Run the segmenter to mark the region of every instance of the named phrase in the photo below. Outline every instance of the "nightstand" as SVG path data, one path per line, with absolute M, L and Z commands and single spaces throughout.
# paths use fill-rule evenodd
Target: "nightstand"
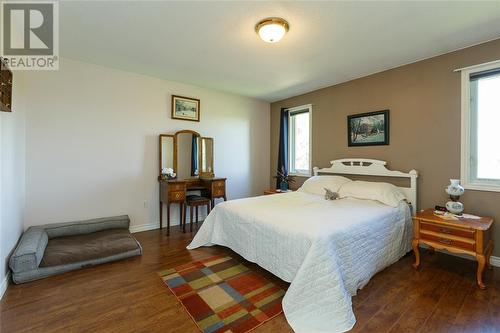
M 486 264 L 490 268 L 490 258 L 494 246 L 490 228 L 493 222 L 493 218 L 489 217 L 480 217 L 479 219 L 463 218 L 461 217 L 456 220 L 451 220 L 440 217 L 434 214 L 433 209 L 428 209 L 418 213 L 413 217 L 414 227 L 414 238 L 412 243 L 415 259 L 414 268 L 418 269 L 420 265 L 420 261 L 419 244 L 425 244 L 433 249 L 445 250 L 454 253 L 466 254 L 475 257 L 478 262 L 478 266 L 476 275 L 477 283 L 480 289 L 486 288 L 481 278 Z

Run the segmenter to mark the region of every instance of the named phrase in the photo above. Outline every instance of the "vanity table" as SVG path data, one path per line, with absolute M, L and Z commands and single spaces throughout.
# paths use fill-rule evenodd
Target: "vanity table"
M 215 177 L 213 169 L 213 162 L 214 158 L 213 151 L 213 138 L 203 137 L 197 132 L 189 130 L 181 130 L 172 135 L 168 134 L 161 134 L 159 137 L 159 158 L 160 176 L 158 177 L 160 186 L 159 197 L 160 228 L 163 228 L 163 205 L 166 205 L 167 227 L 167 236 L 169 235 L 170 227 L 170 212 L 172 204 L 179 204 L 179 220 L 184 231 L 186 222 L 186 200 L 188 195 L 199 193 L 199 195 L 210 199 L 212 209 L 217 198 L 222 198 L 225 202 L 226 198 L 226 178 Z M 161 170 L 165 168 L 172 168 L 177 176 L 173 179 L 166 179 L 161 176 Z

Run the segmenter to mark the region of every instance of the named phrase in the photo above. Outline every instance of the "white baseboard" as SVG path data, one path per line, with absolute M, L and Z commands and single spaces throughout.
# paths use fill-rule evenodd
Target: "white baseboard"
M 158 220 L 158 222 L 149 223 L 136 225 L 130 225 L 129 229 L 131 233 L 135 233 L 140 232 L 152 230 L 159 229 L 160 225 Z M 179 225 L 180 223 L 178 218 L 171 218 L 171 226 Z M 206 214 L 199 214 L 199 221 L 203 221 L 206 217 Z M 187 223 L 189 223 L 189 214 L 187 218 Z M 164 219 L 164 227 L 166 226 L 166 222 Z
M 159 222 L 155 222 L 155 223 L 144 224 L 136 225 L 132 225 L 129 227 L 129 231 L 132 233 L 134 233 L 152 230 L 160 228 L 159 227 Z
M 0 287 L 0 298 L 1 300 L 4 294 L 7 289 L 10 279 L 10 271 L 9 271 L 1 282 Z
M 490 264 L 495 267 L 500 267 L 500 257 L 492 256 L 490 258 Z
M 446 251 L 444 251 L 436 249 L 437 252 L 445 253 L 451 255 L 462 258 L 470 260 L 473 260 L 473 257 L 469 256 L 469 255 L 454 253 Z M 490 264 L 495 267 L 500 267 L 500 257 L 492 256 L 490 258 Z M 424 244 L 422 244 L 418 246 L 425 249 L 429 248 Z

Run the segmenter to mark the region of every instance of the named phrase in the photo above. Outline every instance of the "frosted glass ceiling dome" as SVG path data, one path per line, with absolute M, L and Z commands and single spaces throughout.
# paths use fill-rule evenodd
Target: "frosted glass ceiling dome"
M 260 21 L 255 27 L 256 31 L 262 40 L 268 43 L 275 43 L 280 41 L 289 30 L 289 25 L 287 21 L 281 18 L 275 17 L 270 17 L 272 18 L 267 18 Z

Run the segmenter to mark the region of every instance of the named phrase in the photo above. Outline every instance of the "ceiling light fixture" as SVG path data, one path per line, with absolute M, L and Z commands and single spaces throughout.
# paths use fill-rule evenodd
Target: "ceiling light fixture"
M 262 20 L 256 24 L 255 29 L 258 34 L 262 40 L 268 43 L 275 43 L 281 40 L 286 33 L 289 29 L 289 25 L 287 21 L 281 18 L 277 17 L 267 18 Z

